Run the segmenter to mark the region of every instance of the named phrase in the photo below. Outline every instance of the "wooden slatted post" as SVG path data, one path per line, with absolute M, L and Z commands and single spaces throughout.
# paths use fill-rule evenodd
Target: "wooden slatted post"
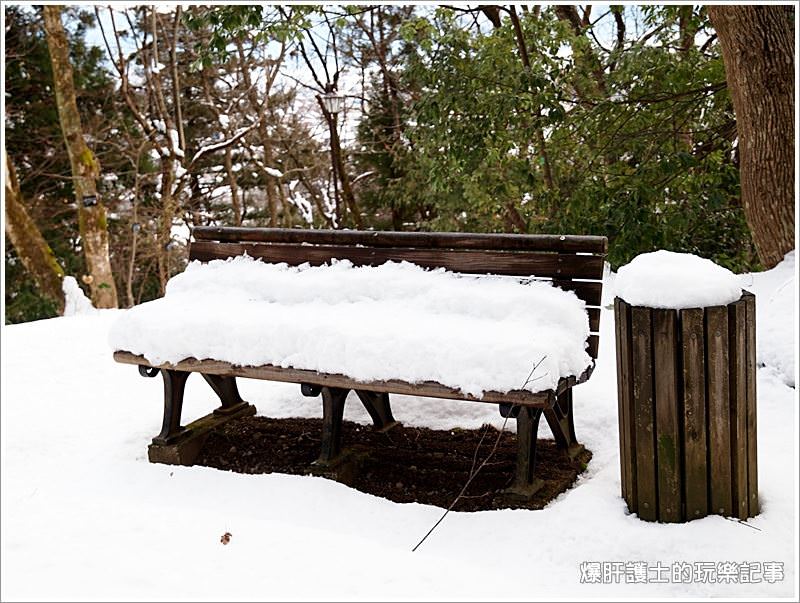
M 630 511 L 646 521 L 679 522 L 716 514 L 746 519 L 758 513 L 756 408 L 755 297 L 745 292 L 739 300 L 726 306 L 674 310 L 631 306 L 620 299 L 615 300 L 619 402 L 620 461 L 622 493 Z

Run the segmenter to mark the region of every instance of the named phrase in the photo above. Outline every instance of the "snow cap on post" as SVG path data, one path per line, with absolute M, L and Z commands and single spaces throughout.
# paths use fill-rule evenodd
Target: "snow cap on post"
M 740 299 L 742 290 L 740 278 L 729 270 L 709 260 L 690 254 L 660 250 L 655 252 L 642 254 L 636 257 L 628 264 L 619 269 L 614 286 L 616 295 L 631 305 L 656 308 L 677 309 L 726 305 Z

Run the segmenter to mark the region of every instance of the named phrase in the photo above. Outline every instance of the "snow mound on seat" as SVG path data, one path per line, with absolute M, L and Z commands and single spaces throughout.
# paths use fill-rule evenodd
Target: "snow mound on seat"
M 112 327 L 109 338 L 111 348 L 143 355 L 150 363 L 177 362 L 189 357 L 209 358 L 241 365 L 269 365 L 343 374 L 360 381 L 398 379 L 414 383 L 431 380 L 479 397 L 485 391 L 505 392 L 523 387 L 535 363 L 539 364 L 524 389 L 535 392 L 554 388 L 560 378 L 583 373 L 591 361 L 584 347 L 590 329 L 583 300 L 544 281 L 522 281 L 509 277 L 460 275 L 440 269 L 427 271 L 413 264 L 389 262 L 377 267 L 354 267 L 348 260 L 317 267 L 270 264 L 242 256 L 224 261 L 194 262 L 168 283 L 165 297 L 125 311 Z
M 620 268 L 615 279 L 615 289 L 616 295 L 631 305 L 658 308 L 670 308 L 677 309 L 724 305 L 737 301 L 741 296 L 742 284 L 739 276 L 707 259 L 690 254 L 660 250 L 655 252 L 642 254 L 633 259 L 630 263 Z

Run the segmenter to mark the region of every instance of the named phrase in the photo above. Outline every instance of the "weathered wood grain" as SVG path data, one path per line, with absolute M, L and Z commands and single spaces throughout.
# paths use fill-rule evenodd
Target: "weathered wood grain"
M 681 478 L 682 474 L 681 441 L 679 417 L 680 413 L 678 390 L 679 385 L 677 352 L 678 348 L 678 335 L 677 314 L 676 310 L 653 309 L 652 313 L 653 321 L 653 351 L 655 414 L 655 423 L 658 473 L 659 520 L 665 522 L 678 522 L 683 519 L 682 506 L 682 489 Z
M 747 520 L 749 508 L 748 502 L 747 471 L 747 396 L 746 353 L 746 314 L 745 301 L 741 299 L 728 306 L 729 331 L 730 391 L 730 408 L 732 484 L 733 505 L 731 511 L 732 515 Z
M 621 483 L 622 496 L 632 514 L 637 512 L 635 472 L 635 451 L 634 432 L 631 417 L 632 412 L 631 360 L 630 337 L 630 306 L 619 298 L 615 298 L 615 313 L 616 345 L 618 372 L 618 415 L 620 446 Z
M 620 388 L 620 400 L 622 407 L 623 439 L 626 445 L 622 453 L 625 459 L 624 478 L 626 485 L 625 489 L 627 496 L 625 500 L 631 513 L 638 513 L 639 505 L 636 480 L 636 425 L 634 421 L 633 398 L 633 351 L 631 345 L 631 306 L 619 299 L 619 323 L 617 327 L 620 331 Z
M 702 309 L 686 309 L 680 311 L 682 348 L 681 353 L 683 380 L 683 428 L 684 442 L 683 459 L 685 471 L 684 492 L 684 500 L 687 520 L 700 518 L 708 515 L 708 494 L 707 441 L 705 378 L 704 314 Z
M 636 438 L 636 473 L 638 514 L 641 519 L 655 521 L 658 517 L 658 499 L 656 469 L 656 449 L 655 449 L 652 360 L 652 324 L 650 308 L 632 307 L 631 312 L 633 395 L 633 408 Z
M 707 381 L 708 398 L 707 402 L 708 424 L 710 506 L 713 513 L 729 516 L 733 510 L 732 503 L 731 438 L 730 405 L 729 360 L 728 313 L 725 306 L 706 308 Z
M 152 366 L 157 368 L 277 381 L 301 384 L 305 383 L 327 387 L 357 389 L 371 391 L 490 403 L 510 403 L 537 408 L 550 408 L 557 396 L 568 388 L 587 380 L 591 374 L 593 367 L 589 367 L 582 375 L 561 380 L 556 390 L 534 393 L 524 390 L 513 390 L 509 392 L 484 392 L 483 397 L 479 398 L 431 381 L 412 384 L 397 380 L 363 382 L 354 380 L 343 375 L 320 373 L 313 371 L 267 365 L 259 366 L 239 366 L 217 360 L 188 358 L 178 363 L 151 364 L 143 356 L 124 351 L 115 351 L 114 358 L 117 362 L 136 365 Z
M 743 296 L 746 310 L 746 363 L 747 383 L 746 387 L 747 407 L 746 419 L 747 438 L 748 492 L 749 510 L 749 516 L 753 517 L 759 513 L 757 458 L 757 413 L 756 366 L 756 299 L 753 294 L 745 292 Z
M 291 265 L 298 265 L 306 262 L 312 265 L 321 265 L 333 259 L 348 260 L 358 266 L 380 265 L 388 261 L 407 261 L 426 268 L 442 267 L 457 272 L 471 274 L 489 274 L 523 276 L 535 275 L 549 277 L 599 278 L 602 274 L 604 259 L 600 256 L 583 256 L 553 253 L 470 250 L 417 249 L 393 247 L 378 248 L 320 245 L 243 243 L 221 243 L 210 241 L 196 241 L 190 247 L 190 259 L 204 261 L 228 258 L 246 254 L 252 257 L 275 263 L 285 262 Z
M 490 234 L 463 233 L 329 230 L 254 228 L 237 227 L 198 227 L 192 229 L 195 240 L 209 240 L 225 242 L 307 243 L 327 245 L 362 245 L 372 247 L 414 247 L 448 249 L 494 249 L 528 251 L 576 252 L 606 254 L 608 245 L 607 238 L 602 236 Z

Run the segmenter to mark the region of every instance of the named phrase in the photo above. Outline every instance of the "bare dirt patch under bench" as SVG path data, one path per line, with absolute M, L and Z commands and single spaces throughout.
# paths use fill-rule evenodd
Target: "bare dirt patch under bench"
M 343 423 L 343 444 L 346 456 L 340 465 L 329 471 L 313 471 L 311 464 L 319 454 L 322 423 L 320 419 L 276 419 L 254 416 L 232 420 L 210 433 L 195 464 L 249 474 L 274 473 L 299 474 L 318 473 L 346 484 L 358 490 L 397 502 L 415 502 L 447 508 L 467 481 L 481 436 L 487 430 L 477 456 L 478 466 L 493 448 L 498 431 L 491 427 L 475 430 L 435 430 L 398 425 L 385 433 L 375 432 L 372 427 L 348 422 Z M 586 450 L 571 460 L 551 440 L 538 440 L 535 472 L 545 485 L 528 501 L 513 500 L 502 493 L 511 484 L 516 458 L 516 435 L 508 431 L 503 433 L 492 459 L 480 471 L 453 510 L 472 511 L 518 507 L 541 509 L 552 499 L 569 488 L 591 459 L 591 453 Z M 547 430 L 542 419 L 542 431 Z

